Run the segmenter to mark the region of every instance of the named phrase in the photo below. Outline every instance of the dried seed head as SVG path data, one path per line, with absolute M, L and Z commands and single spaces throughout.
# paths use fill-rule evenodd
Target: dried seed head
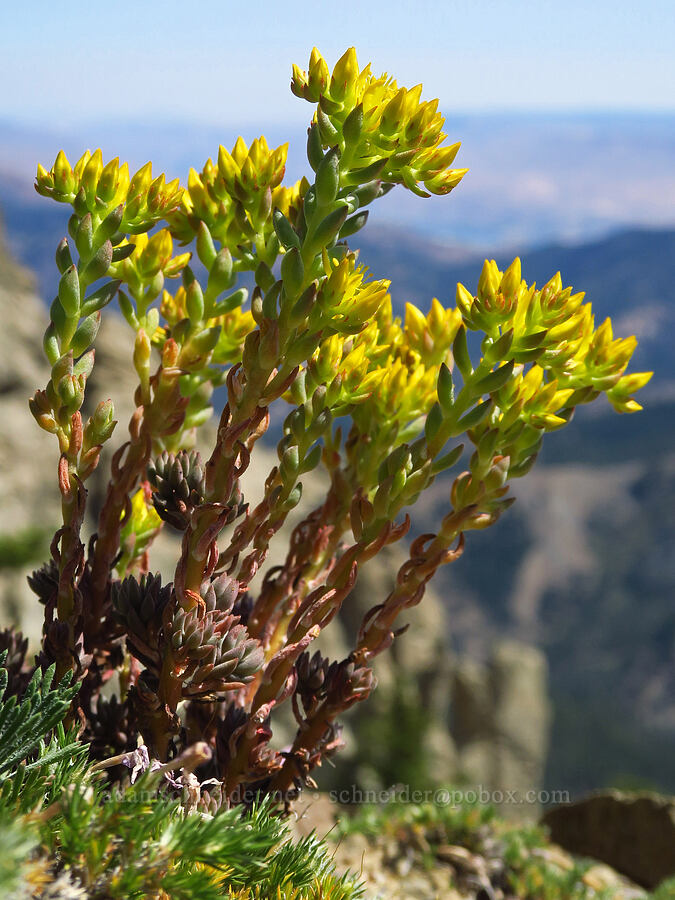
M 327 687 L 334 677 L 336 669 L 339 664 L 335 662 L 332 663 L 317 650 L 312 656 L 306 651 L 300 655 L 295 665 L 295 669 L 297 677 L 296 693 L 301 699 L 305 712 L 308 713 L 316 704 L 320 700 L 326 696 Z
M 330 670 L 330 676 L 327 691 L 330 704 L 340 709 L 345 709 L 367 697 L 372 691 L 376 685 L 376 680 L 372 669 L 364 666 L 359 666 L 353 661 L 346 659 Z
M 129 720 L 129 710 L 127 702 L 122 702 L 114 695 L 108 699 L 99 695 L 95 708 L 90 714 L 88 718 L 87 738 L 90 742 L 91 754 L 94 759 L 104 759 L 134 748 L 135 744 L 135 738 Z
M 232 611 L 234 615 L 238 616 L 241 624 L 247 625 L 255 604 L 254 596 L 245 591 L 243 594 L 239 594 L 233 606 Z

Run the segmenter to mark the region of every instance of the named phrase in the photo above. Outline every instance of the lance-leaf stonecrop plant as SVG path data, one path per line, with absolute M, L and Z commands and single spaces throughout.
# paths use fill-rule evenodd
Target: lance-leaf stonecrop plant
M 52 377 L 29 403 L 38 425 L 56 437 L 63 521 L 51 544 L 51 559 L 30 581 L 46 612 L 39 668 L 55 667 L 57 680 L 73 673 L 71 719 L 111 777 L 128 770 L 111 763 L 140 750 L 164 766 L 200 748 L 194 777 L 209 784 L 206 801 L 229 806 L 264 796 L 291 802 L 321 762 L 340 747 L 340 715 L 374 690 L 373 660 L 405 630 L 406 611 L 420 602 L 437 569 L 461 556 L 466 533 L 491 526 L 510 504 L 509 483 L 531 470 L 546 434 L 566 426 L 576 408 L 605 394 L 618 412 L 639 410 L 632 395 L 648 381 L 649 373 L 625 374 L 636 338 L 615 338 L 609 320 L 596 327 L 590 303 L 555 274 L 540 288 L 523 280 L 518 258 L 504 272 L 487 260 L 473 289 L 458 284 L 454 305 L 433 300 L 427 313 L 408 303 L 403 321 L 394 315 L 386 281 L 371 278 L 349 243 L 367 221 L 369 206 L 397 185 L 422 197 L 451 193 L 467 171 L 452 167 L 460 144 L 447 144 L 437 102 L 359 66 L 352 48 L 330 70 L 316 49 L 306 72 L 294 66 L 291 90 L 315 108 L 307 136 L 308 177 L 292 185 L 283 184 L 287 146 L 270 148 L 262 136 L 249 146 L 242 138 L 187 177 L 187 187 L 153 174 L 150 162 L 131 177 L 126 166 L 87 151 L 73 167 L 61 152 L 50 170 L 38 167 L 36 191 L 71 208 L 68 233 L 55 252 L 60 278 L 43 342 Z M 90 418 L 81 414 L 102 312 L 115 299 L 135 337 L 136 409 L 114 457 L 98 525 L 86 548 L 81 535 L 89 479 L 116 427 L 111 401 L 101 398 Z M 406 536 L 417 501 L 441 473 L 449 473 L 447 511 L 434 532 L 417 536 L 389 594 L 375 597 L 345 659 L 325 659 L 311 644 L 349 600 L 359 569 L 384 547 Z M 256 579 L 272 541 L 301 497 L 303 479 L 320 466 L 327 475 L 326 499 L 293 529 L 285 562 Z M 272 404 L 287 405 L 276 465 L 268 475 L 260 503 L 248 505 L 239 482 L 269 425 Z M 172 582 L 164 583 L 152 567 L 152 542 L 163 527 L 183 536 Z M 289 703 L 298 725 L 290 746 L 274 744 L 275 715 Z M 222 410 L 213 446 L 195 450 L 217 397 Z M 256 281 L 250 296 L 240 282 L 246 272 Z M 115 675 L 115 692 L 101 689 Z

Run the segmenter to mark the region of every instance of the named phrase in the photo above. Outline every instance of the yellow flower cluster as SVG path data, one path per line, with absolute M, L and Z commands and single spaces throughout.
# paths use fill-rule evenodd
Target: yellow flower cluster
M 360 486 L 371 496 L 378 488 L 380 467 L 393 451 L 418 437 L 424 429 L 425 418 L 437 400 L 437 383 L 441 364 L 452 362 L 451 347 L 461 320 L 456 311 L 445 309 L 435 300 L 426 316 L 414 306 L 408 303 L 404 325 L 392 315 L 391 298 L 387 297 L 370 324 L 354 337 L 338 335 L 323 343 L 308 366 L 312 382 L 321 377 L 328 382 L 327 401 L 336 403 L 335 414 L 350 413 L 353 424 L 345 450 L 354 486 Z
M 384 436 L 387 452 L 398 442 L 408 439 L 422 431 L 424 418 L 436 400 L 436 387 L 441 364 L 451 362 L 451 347 L 462 320 L 456 309 L 446 309 L 434 298 L 427 316 L 411 304 L 407 304 L 405 322 L 393 316 L 390 296 L 384 295 L 369 323 L 356 334 L 338 333 L 324 340 L 308 362 L 305 385 L 308 396 L 320 384 L 327 385 L 327 403 L 339 415 L 349 411 L 360 434 L 379 445 Z M 382 286 L 379 290 L 385 290 L 386 283 L 369 283 Z M 360 270 L 355 269 L 351 278 L 356 278 Z
M 124 211 L 118 230 L 125 233 L 138 233 L 146 231 L 177 207 L 183 194 L 178 178 L 167 183 L 163 174 L 152 179 L 152 163 L 148 163 L 131 177 L 126 162 L 120 167 L 118 157 L 103 165 L 101 150 L 97 149 L 94 154 L 87 150 L 72 168 L 64 152 L 60 151 L 50 171 L 38 164 L 35 188 L 39 194 L 73 205 L 76 214 L 81 217 L 89 213 L 102 219 L 122 203 Z
M 545 370 L 540 366 L 534 363 L 526 373 L 522 365 L 515 370 L 513 376 L 502 389 L 497 392 L 496 401 L 501 412 L 500 424 L 503 431 L 519 420 L 537 428 L 553 430 L 567 423 L 566 419 L 555 414 L 565 409 L 574 392 L 573 388 L 560 389 L 556 380 L 545 382 Z
M 230 195 L 241 201 L 245 206 L 253 201 L 251 197 L 268 189 L 272 190 L 281 184 L 285 171 L 288 142 L 271 151 L 264 136 L 253 141 L 249 149 L 243 138 L 239 137 L 230 154 L 221 144 L 218 156 L 218 170 Z
M 132 245 L 134 249 L 130 255 L 112 264 L 109 271 L 110 276 L 122 280 L 134 294 L 142 289 L 145 284 L 160 276 L 164 278 L 176 278 L 192 257 L 190 251 L 173 257 L 173 239 L 168 229 L 162 229 L 150 237 L 145 233 L 131 236 L 128 240 L 123 240 L 118 246 Z
M 256 323 L 250 311 L 237 307 L 221 315 L 209 318 L 204 324 L 209 328 L 220 326 L 220 333 L 211 358 L 212 363 L 223 364 L 232 364 L 241 361 L 243 344 L 247 335 L 256 328 Z M 189 319 L 187 308 L 187 293 L 184 287 L 180 286 L 174 295 L 164 290 L 160 311 L 170 328 L 174 329 L 180 322 Z M 162 339 L 166 333 L 165 329 L 159 329 L 157 335 L 161 331 Z
M 240 306 L 230 311 L 214 319 L 210 320 L 209 324 L 213 326 L 220 325 L 221 329 L 218 341 L 213 354 L 213 362 L 221 364 L 232 364 L 241 361 L 243 347 L 245 339 L 257 326 L 253 316 L 249 310 L 242 310 Z
M 371 342 L 370 354 L 381 379 L 373 394 L 366 414 L 354 416 L 359 428 L 369 432 L 394 425 L 404 434 L 407 440 L 422 429 L 424 423 L 419 419 L 426 415 L 436 400 L 436 387 L 441 364 L 451 362 L 451 347 L 462 320 L 455 310 L 445 310 L 435 298 L 426 316 L 416 307 L 408 302 L 403 326 L 398 318 L 392 318 L 390 308 L 380 320 L 377 335 Z
M 388 296 L 387 292 L 390 284 L 389 280 L 368 280 L 366 267 L 357 265 L 355 254 L 348 254 L 340 261 L 329 259 L 328 254 L 324 252 L 324 269 L 326 276 L 318 292 L 316 310 L 321 313 L 322 319 L 335 332 L 349 334 L 361 331 L 365 323 L 371 320 L 376 314 Z
M 363 183 L 377 176 L 386 182 L 403 184 L 418 195 L 447 194 L 456 186 L 468 170 L 450 168 L 461 144 L 442 146 L 446 136 L 442 131 L 445 120 L 438 111 L 438 100 L 421 101 L 422 84 L 406 90 L 385 74 L 377 77 L 372 74 L 369 65 L 360 70 L 354 48 L 350 48 L 337 62 L 331 75 L 324 57 L 314 47 L 307 72 L 294 65 L 291 87 L 296 95 L 319 105 L 314 119 L 320 130 L 323 146 L 339 145 L 344 159 L 353 167 L 350 183 Z
M 442 362 L 447 362 L 448 350 L 451 347 L 462 321 L 461 313 L 455 308 L 446 308 L 434 297 L 428 314 L 424 316 L 420 310 L 411 303 L 407 303 L 404 327 L 406 340 L 409 347 L 416 352 L 426 367 L 439 366 Z
M 548 400 L 570 388 L 570 406 L 594 399 L 599 392 L 605 392 L 617 410 L 628 412 L 640 409 L 630 395 L 646 384 L 652 373 L 640 373 L 622 377 L 637 344 L 636 338 L 614 339 L 609 318 L 596 330 L 591 304 L 584 302 L 585 294 L 563 286 L 559 272 L 539 290 L 522 280 L 520 260 L 516 260 L 502 273 L 494 260 L 485 262 L 474 297 L 461 283 L 457 288 L 457 306 L 468 329 L 485 331 L 495 343 L 504 344 L 499 360 L 523 364 L 536 361 L 538 366 L 524 378 L 537 379 L 539 371 L 546 380 L 546 388 L 535 389 Z M 541 414 L 552 415 L 554 410 L 545 405 L 547 409 Z
M 271 212 L 274 207 L 281 209 L 292 221 L 308 182 L 299 182 L 291 188 L 282 186 L 288 145 L 284 144 L 271 151 L 264 136 L 254 140 L 249 148 L 240 136 L 230 153 L 221 145 L 216 165 L 209 158 L 200 173 L 190 168 L 187 188 L 179 210 L 170 218 L 171 231 L 181 242 L 188 242 L 195 236 L 199 221 L 204 222 L 214 240 L 229 248 L 233 256 L 240 256 L 239 247 L 255 245 L 259 253 L 272 234 Z

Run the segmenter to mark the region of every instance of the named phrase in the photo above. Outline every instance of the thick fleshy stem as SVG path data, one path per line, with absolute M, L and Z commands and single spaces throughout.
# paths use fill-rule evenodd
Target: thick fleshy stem
M 283 565 L 271 570 L 265 578 L 259 597 L 254 606 L 249 621 L 249 630 L 268 647 L 275 645 L 274 635 L 279 634 L 281 621 L 290 621 L 307 594 L 316 587 L 331 569 L 342 538 L 348 528 L 349 494 L 335 472 L 325 501 L 296 526 L 290 538 L 290 547 Z
M 118 552 L 123 517 L 129 502 L 129 497 L 149 462 L 152 450 L 152 439 L 144 425 L 143 408 L 139 407 L 133 415 L 129 427 L 131 438 L 116 451 L 111 461 L 111 476 L 99 517 L 96 544 L 91 562 L 93 595 L 91 601 L 98 612 L 103 609 L 112 565 Z
M 367 699 L 377 683 L 372 670 L 366 666 L 359 666 L 352 655 L 340 663 L 331 667 L 326 695 L 301 722 L 294 742 L 290 750 L 284 753 L 284 763 L 271 779 L 270 790 L 275 796 L 287 799 L 309 782 L 309 773 L 339 746 L 336 736 L 339 732 L 335 718 L 356 703 Z
M 440 566 L 454 561 L 462 555 L 464 548 L 464 534 L 454 528 L 448 533 L 441 532 L 437 535 L 423 534 L 411 544 L 410 557 L 399 569 L 395 587 L 383 603 L 374 607 L 365 616 L 358 636 L 357 645 L 353 655 L 356 662 L 364 664 L 389 647 L 399 632 L 393 629 L 395 620 L 402 611 L 417 605 L 421 602 L 428 583 Z M 457 529 L 461 528 L 463 515 L 456 515 L 454 524 Z M 453 550 L 450 546 L 456 538 L 458 543 Z M 469 509 L 465 514 L 472 515 Z
M 227 377 L 228 401 L 221 416 L 215 447 L 205 469 L 206 503 L 196 508 L 184 537 L 182 554 L 177 566 L 174 580 L 180 604 L 191 606 L 190 591 L 197 594 L 206 570 L 207 562 L 217 551 L 216 539 L 225 522 L 219 523 L 217 506 L 228 502 L 237 480 L 246 469 L 252 447 L 265 432 L 269 424 L 268 405 L 284 393 L 297 375 L 297 366 L 289 371 L 264 364 L 258 357 L 261 345 L 265 346 L 264 359 L 268 356 L 262 328 L 247 337 L 247 346 L 251 342 L 246 355 L 250 356 L 250 369 L 245 373 L 240 365 L 232 366 Z
M 149 406 L 139 405 L 132 416 L 129 426 L 130 440 L 117 450 L 112 460 L 111 475 L 98 523 L 97 538 L 90 561 L 92 593 L 92 621 L 101 623 L 105 615 L 111 568 L 118 553 L 123 517 L 129 508 L 130 496 L 144 473 L 151 456 L 153 439 L 177 431 L 183 421 L 187 402 L 180 394 L 179 378 L 182 373 L 175 365 L 178 355 L 178 346 L 170 339 L 163 348 L 162 363 L 151 380 L 152 398 Z
M 237 578 L 240 586 L 240 594 L 245 594 L 251 581 L 265 560 L 269 551 L 270 541 L 283 525 L 291 508 L 282 490 L 283 484 L 278 467 L 274 467 L 267 479 L 263 498 L 251 512 L 247 512 L 245 519 L 237 526 L 228 546 L 218 559 L 218 568 L 227 570 L 231 575 L 238 566 Z M 252 544 L 253 549 L 240 561 L 239 556 Z
M 473 472 L 464 472 L 455 479 L 451 492 L 453 508 L 443 519 L 438 534 L 422 534 L 411 545 L 409 558 L 399 569 L 394 587 L 384 603 L 374 607 L 364 616 L 353 657 L 357 663 L 363 665 L 391 645 L 397 633 L 393 628 L 395 620 L 402 611 L 421 603 L 427 584 L 441 566 L 454 561 L 462 555 L 464 547 L 464 531 L 483 528 L 494 523 L 504 509 L 511 505 L 512 499 L 503 499 L 508 489 L 501 478 L 490 486 L 490 473 L 503 466 L 508 467 L 508 458 L 494 456 L 482 463 L 478 458 L 472 460 Z
M 427 584 L 440 566 L 454 561 L 460 557 L 464 548 L 463 530 L 486 514 L 476 506 L 469 506 L 446 515 L 438 535 L 425 534 L 418 537 L 411 546 L 409 557 L 398 572 L 395 586 L 385 601 L 366 614 L 357 641 L 357 646 L 348 659 L 356 666 L 366 669 L 374 657 L 388 648 L 396 636 L 406 630 L 407 625 L 397 631 L 393 628 L 396 618 L 403 610 L 416 605 L 422 600 Z M 301 725 L 283 766 L 273 779 L 273 789 L 284 796 L 298 781 L 300 775 L 305 774 L 321 762 L 321 754 L 316 752 L 322 738 L 331 728 L 335 720 L 348 706 L 337 703 L 329 695 L 307 718 Z M 366 699 L 374 684 L 359 692 L 358 701 Z M 456 540 L 457 546 L 450 549 Z
M 56 661 L 57 677 L 62 678 L 67 671 L 74 669 L 79 674 L 84 662 L 80 657 L 81 645 L 78 638 L 81 631 L 82 600 L 78 586 L 84 567 L 84 548 L 80 536 L 86 505 L 86 491 L 82 482 L 75 473 L 71 472 L 67 456 L 63 454 L 59 460 L 58 478 L 62 501 L 63 526 L 56 534 L 51 546 L 52 557 L 58 569 L 58 585 L 54 597 L 47 601 L 45 608 L 44 639 L 43 654 L 48 662 Z
M 319 586 L 304 599 L 288 624 L 288 641 L 269 661 L 251 704 L 251 715 L 263 708 L 277 706 L 289 698 L 295 689 L 296 677 L 294 665 L 300 655 L 336 615 L 355 584 L 359 564 L 364 564 L 381 550 L 383 546 L 401 539 L 407 533 L 411 522 L 407 517 L 404 522 L 397 526 L 390 522 L 385 525 L 376 539 L 367 543 L 360 541 L 348 548 L 331 570 L 324 585 Z M 227 790 L 230 794 L 238 788 L 249 770 L 249 758 L 256 745 L 255 735 L 247 736 L 243 734 L 237 747 L 237 752 L 228 769 L 227 778 Z
M 324 736 L 329 733 L 340 711 L 333 708 L 329 701 L 324 701 L 304 723 L 302 728 L 298 732 L 295 740 L 290 750 L 286 753 L 284 762 L 281 768 L 275 775 L 271 784 L 271 791 L 275 796 L 285 798 L 299 781 L 303 782 L 311 770 L 321 763 L 314 749 L 321 746 Z

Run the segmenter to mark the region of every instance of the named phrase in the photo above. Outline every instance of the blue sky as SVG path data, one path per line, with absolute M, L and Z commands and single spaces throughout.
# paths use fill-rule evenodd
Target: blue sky
M 199 123 L 304 121 L 309 110 L 287 90 L 292 61 L 305 67 L 311 46 L 317 44 L 331 64 L 348 45 L 355 45 L 362 63 L 372 60 L 374 69 L 391 71 L 404 85 L 424 81 L 426 96 L 439 96 L 444 111 L 611 109 L 675 110 L 675 4 L 670 0 L 647 0 L 641 3 L 578 0 L 490 2 L 486 0 L 333 2 L 282 0 L 271 2 L 182 2 L 151 0 L 114 3 L 34 0 L 0 3 L 0 116 L 61 130 L 102 119 L 195 121 Z

